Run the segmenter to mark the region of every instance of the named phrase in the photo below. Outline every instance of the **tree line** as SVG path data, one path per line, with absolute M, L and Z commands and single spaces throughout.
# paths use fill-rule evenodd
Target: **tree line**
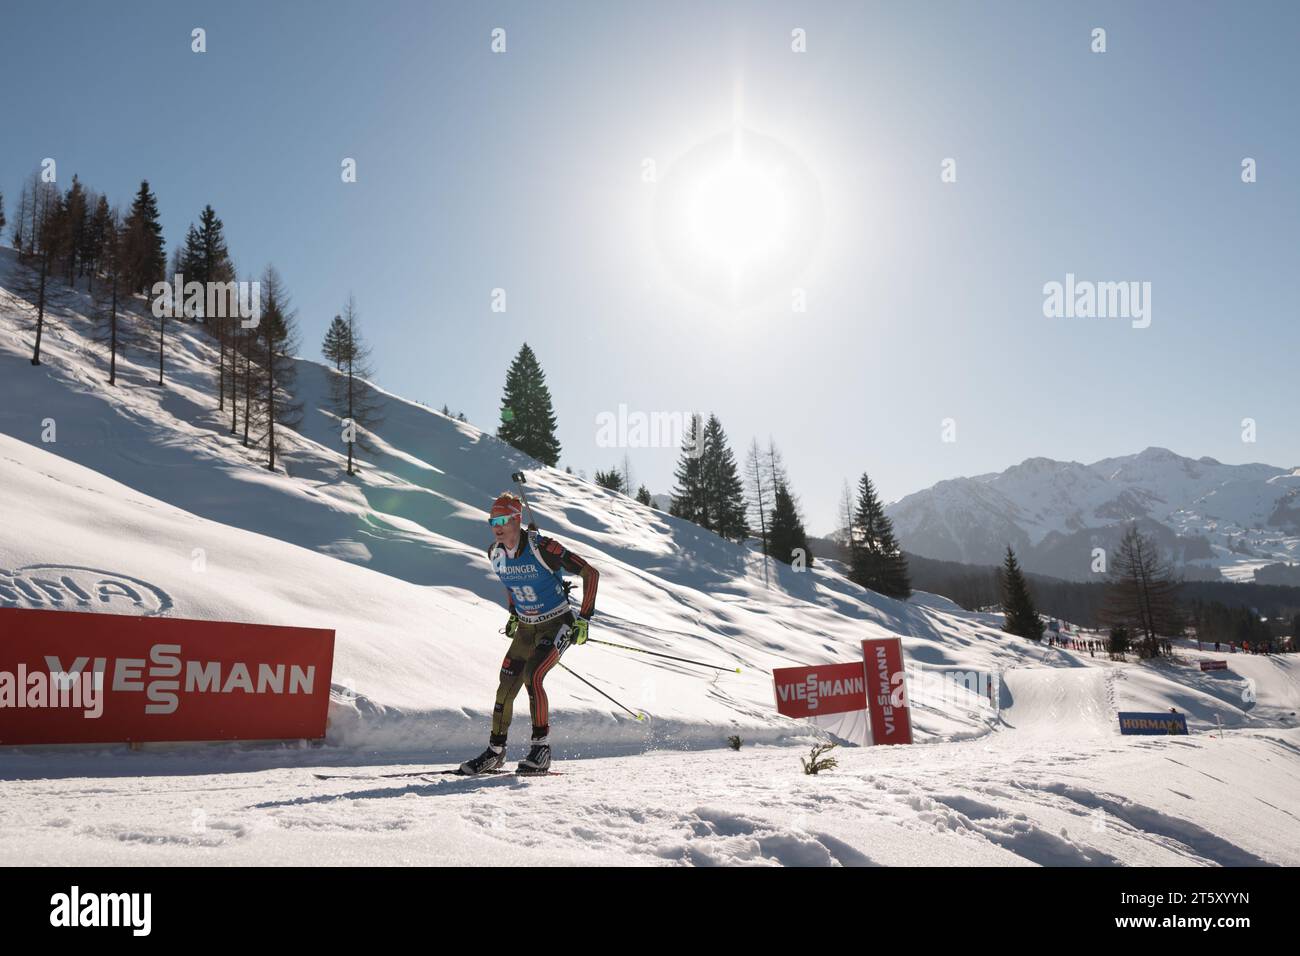
M 147 180 L 142 181 L 126 211 L 75 176 L 64 192 L 43 169 L 34 171 L 24 183 L 9 223 L 0 193 L 0 231 L 9 226 L 19 265 L 16 292 L 31 308 L 34 332 L 31 365 L 41 365 L 46 328 L 52 316 L 69 310 L 79 292 L 89 297 L 92 338 L 104 347 L 109 387 L 122 386 L 119 364 L 126 354 L 138 355 L 157 367 L 156 387 L 166 387 L 170 324 L 179 321 L 207 336 L 212 344 L 212 384 L 218 415 L 244 447 L 265 450 L 267 468 L 274 471 L 283 442 L 276 430 L 297 429 L 303 420 L 294 357 L 300 347 L 297 318 L 286 283 L 274 265 L 267 265 L 257 280 L 260 295 L 243 299 L 223 222 L 209 203 L 190 224 L 184 242 L 167 254 L 158 199 Z M 354 474 L 356 449 L 370 449 L 366 431 L 377 422 L 377 401 L 368 380 L 367 350 L 361 338 L 355 301 L 350 298 L 326 337 L 326 358 L 337 359 L 330 385 L 329 403 L 342 422 L 339 447 L 346 455 L 346 472 Z M 201 284 L 203 293 L 175 298 L 171 289 L 176 276 Z M 241 315 L 240 306 L 258 305 L 256 316 Z M 167 292 L 153 296 L 157 283 L 167 283 Z M 345 330 L 341 341 L 337 339 L 339 321 Z
M 686 425 L 668 512 L 738 544 L 755 538 L 767 572 L 769 558 L 800 569 L 811 567 L 814 560 L 797 497 L 793 493 L 780 451 L 770 437 L 765 446 L 752 438 L 742 472 L 719 416 L 694 414 Z M 863 587 L 903 600 L 912 594 L 907 561 L 869 476 L 861 475 L 856 500 L 851 499 L 846 483 L 843 512 L 850 579 Z M 507 370 L 497 437 L 551 467 L 558 464 L 561 448 L 556 431 L 557 422 L 545 376 L 535 353 L 525 342 Z M 653 499 L 646 485 L 635 486 L 626 454 L 621 465 L 594 472 L 594 482 L 601 487 L 630 496 L 648 507 Z

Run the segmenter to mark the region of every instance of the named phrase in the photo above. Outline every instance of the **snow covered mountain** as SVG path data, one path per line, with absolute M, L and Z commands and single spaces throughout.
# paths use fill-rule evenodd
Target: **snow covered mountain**
M 1093 547 L 1113 548 L 1132 520 L 1157 538 L 1185 576 L 1250 580 L 1258 567 L 1300 559 L 1300 468 L 1287 469 L 1263 464 L 1225 465 L 1211 458 L 1190 459 L 1155 446 L 1133 455 L 1104 459 L 1089 465 L 1033 457 L 1000 473 L 944 481 L 887 506 L 904 548 L 930 558 L 982 564 L 998 564 L 1010 543 L 1027 569 L 1064 578 L 1089 580 Z
M 304 358 L 296 361 L 305 420 L 283 437 L 282 471 L 267 472 L 262 454 L 233 438 L 213 392 L 213 345 L 201 327 L 175 322 L 169 336 L 167 388 L 156 388 L 156 351 L 130 352 L 119 364 L 120 386 L 110 389 L 82 295 L 50 318 L 40 367 L 30 365 L 29 309 L 12 295 L 13 252 L 0 250 L 0 604 L 60 610 L 72 602 L 37 582 L 55 569 L 143 583 L 148 606 L 112 601 L 101 610 L 334 628 L 338 634 L 326 746 L 305 750 L 244 746 L 0 751 L 6 798 L 0 840 L 11 862 L 169 863 L 398 862 L 915 864 L 1300 863 L 1300 843 L 1284 807 L 1293 779 L 1300 691 L 1293 659 L 1234 657 L 1231 670 L 1204 675 L 1194 666 L 1127 664 L 1007 638 L 997 616 L 968 613 L 936 594 L 896 602 L 852 585 L 826 560 L 801 574 L 778 564 L 767 587 L 759 554 L 556 469 L 542 467 L 479 429 L 384 392 L 377 448 L 353 479 L 343 474 L 337 420 L 326 408 L 328 369 Z M 549 677 L 554 744 L 565 775 L 542 782 L 418 777 L 432 762 L 458 761 L 483 746 L 504 643 L 502 592 L 485 559 L 485 509 L 521 467 L 540 524 L 602 571 L 593 636 L 742 670 L 713 671 L 595 645 L 569 650 L 564 663 L 648 719 L 638 722 L 567 673 Z M 843 749 L 835 775 L 804 776 L 795 760 L 816 728 L 776 715 L 770 671 L 775 667 L 855 659 L 866 636 L 902 636 L 919 747 Z M 1116 710 L 1165 710 L 1176 704 L 1194 730 L 1171 769 L 1160 740 L 1118 736 Z M 953 670 L 997 675 L 996 710 L 950 680 Z M 862 739 L 856 716 L 824 724 L 845 741 Z M 1250 818 L 1236 811 L 1245 779 L 1262 804 Z M 409 767 L 415 777 L 379 777 L 392 767 Z M 724 747 L 729 733 L 746 741 L 739 754 Z M 196 792 L 207 823 L 195 829 Z M 1221 722 L 1230 740 L 1208 736 Z M 315 780 L 324 767 L 343 779 Z

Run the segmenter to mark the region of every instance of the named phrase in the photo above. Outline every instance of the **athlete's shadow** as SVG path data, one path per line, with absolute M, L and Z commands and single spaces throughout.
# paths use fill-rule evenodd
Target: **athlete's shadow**
M 339 800 L 383 799 L 400 798 L 410 795 L 423 796 L 450 796 L 491 787 L 519 788 L 528 786 L 528 780 L 516 776 L 503 774 L 469 778 L 458 778 L 423 784 L 409 784 L 392 787 L 380 787 L 364 790 L 324 794 L 253 804 L 246 809 L 279 809 L 316 804 L 332 803 Z

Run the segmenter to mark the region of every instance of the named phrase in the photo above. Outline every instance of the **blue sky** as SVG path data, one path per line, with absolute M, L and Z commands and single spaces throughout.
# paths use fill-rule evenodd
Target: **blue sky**
M 792 3 L 59 3 L 13 5 L 5 11 L 5 82 L 0 85 L 0 186 L 11 214 L 22 179 L 46 156 L 125 206 L 142 177 L 157 191 L 170 247 L 207 202 L 217 209 L 242 273 L 275 262 L 293 294 L 308 355 L 349 292 L 355 293 L 382 386 L 494 428 L 506 365 L 525 339 L 540 355 L 555 400 L 565 463 L 588 472 L 618 463 L 625 450 L 597 447 L 596 415 L 617 410 L 717 412 L 740 455 L 752 436 L 777 441 L 814 533 L 832 528 L 841 481 L 867 470 L 891 500 L 948 477 L 994 471 L 1034 455 L 1089 461 L 1161 445 L 1191 456 L 1300 466 L 1295 404 L 1300 328 L 1295 287 L 1300 246 L 1300 59 L 1293 51 L 1300 15 L 1294 4 Z M 655 185 L 641 181 L 646 157 L 660 168 L 734 127 L 740 89 L 744 125 L 797 155 L 820 191 L 822 218 L 816 244 L 794 283 L 807 292 L 807 312 L 792 312 L 786 294 L 737 307 L 688 290 L 655 244 Z M 1134 330 L 1125 319 L 1044 318 L 1042 286 L 1069 273 L 1096 281 L 1150 281 L 1152 326 Z M 629 449 L 634 476 L 657 493 L 670 491 L 675 448 Z M 190 52 L 190 30 L 206 28 L 208 53 Z M 342 158 L 357 159 L 358 183 L 340 182 Z M 1242 158 L 1257 160 L 1259 182 L 1240 182 Z M 1107 53 L 1089 51 L 1092 28 L 1107 29 Z M 493 28 L 506 28 L 507 53 L 490 52 Z M 1240 441 L 1244 417 L 1258 421 L 1257 443 Z M 957 183 L 940 182 L 940 162 L 956 159 Z M 807 53 L 790 51 L 791 29 L 806 30 Z M 506 289 L 507 312 L 491 311 L 492 289 Z M 956 419 L 957 442 L 940 441 L 944 418 Z

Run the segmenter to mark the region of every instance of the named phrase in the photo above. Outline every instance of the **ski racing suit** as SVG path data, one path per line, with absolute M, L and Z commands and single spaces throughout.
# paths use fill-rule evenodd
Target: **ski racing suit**
M 503 662 L 494 707 L 490 744 L 504 747 L 515 700 L 521 686 L 528 688 L 533 741 L 545 743 L 549 730 L 548 700 L 542 683 L 569 644 L 565 635 L 573 617 L 562 575 L 566 571 L 580 575 L 583 581 L 579 617 L 588 618 L 593 614 L 599 576 L 595 568 L 554 540 L 531 531 L 521 534 L 516 554 L 511 555 L 502 543 L 494 543 L 487 553 L 491 564 L 507 591 L 510 610 L 520 622 Z

